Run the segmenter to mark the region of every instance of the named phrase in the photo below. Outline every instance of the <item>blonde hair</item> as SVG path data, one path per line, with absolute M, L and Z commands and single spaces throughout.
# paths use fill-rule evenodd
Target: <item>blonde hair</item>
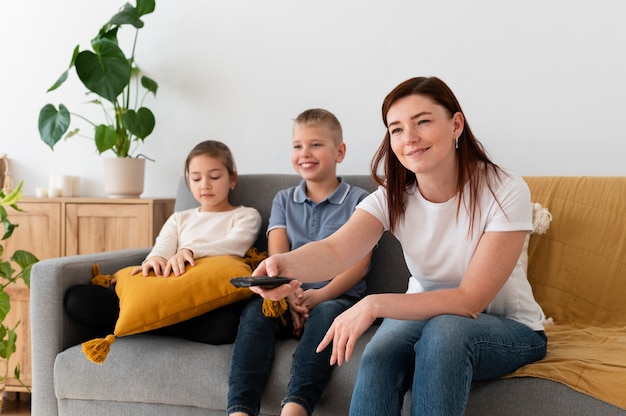
M 343 142 L 343 134 L 341 124 L 333 113 L 324 109 L 318 108 L 312 108 L 304 111 L 298 115 L 294 121 L 294 127 L 297 125 L 311 127 L 326 128 L 329 132 L 335 144 L 338 145 Z

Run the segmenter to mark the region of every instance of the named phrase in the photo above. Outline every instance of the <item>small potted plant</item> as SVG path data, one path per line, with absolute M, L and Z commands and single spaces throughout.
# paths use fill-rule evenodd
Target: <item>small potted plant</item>
M 116 190 L 107 193 L 112 196 L 139 196 L 143 191 L 144 155 L 135 155 L 136 148 L 155 128 L 155 117 L 151 110 L 143 106 L 146 96 L 151 93 L 156 96 L 158 85 L 155 81 L 140 73 L 135 61 L 135 51 L 139 31 L 144 25 L 142 17 L 155 11 L 155 0 L 136 0 L 136 6 L 127 3 L 105 24 L 91 41 L 92 49 L 80 50 L 80 45 L 76 46 L 73 52 L 69 67 L 47 91 L 54 91 L 67 80 L 69 71 L 74 68 L 79 79 L 88 90 L 87 94 L 94 97 L 90 102 L 103 108 L 104 121 L 97 123 L 69 110 L 64 104 L 59 104 L 58 108 L 51 104 L 47 104 L 40 110 L 38 124 L 41 140 L 53 150 L 55 145 L 65 134 L 66 139 L 78 134 L 81 129 L 75 128 L 68 132 L 73 116 L 79 118 L 93 126 L 93 135 L 86 136 L 93 138 L 98 154 L 112 150 L 117 159 L 138 160 L 140 165 L 141 179 L 141 192 L 132 191 L 129 195 L 115 195 L 121 193 Z M 118 30 L 125 26 L 135 27 L 135 34 L 131 52 L 127 55 L 121 48 L 118 41 Z M 125 168 L 115 167 L 107 174 L 107 163 L 105 159 L 105 191 L 107 187 L 107 177 L 124 172 Z M 126 176 L 122 182 L 130 181 Z
M 19 362 L 11 371 L 9 362 L 16 349 L 17 336 L 16 329 L 20 325 L 19 321 L 14 325 L 8 325 L 6 319 L 11 307 L 11 300 L 7 288 L 17 284 L 21 280 L 30 288 L 30 272 L 32 265 L 39 260 L 31 253 L 23 250 L 16 250 L 9 259 L 5 261 L 4 245 L 0 244 L 0 362 L 0 410 L 4 391 L 7 381 L 16 380 L 23 387 L 27 388 L 20 379 L 20 371 Z M 13 233 L 17 225 L 11 223 L 8 219 L 8 214 L 5 207 L 10 207 L 19 211 L 23 211 L 17 206 L 17 202 L 22 196 L 22 182 L 7 196 L 4 191 L 0 190 L 0 222 L 4 228 L 1 241 L 7 240 Z M 19 266 L 19 271 L 13 268 L 14 264 Z

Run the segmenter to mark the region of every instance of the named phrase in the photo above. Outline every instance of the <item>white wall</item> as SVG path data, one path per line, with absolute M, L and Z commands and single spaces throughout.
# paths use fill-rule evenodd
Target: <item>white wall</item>
M 438 75 L 453 88 L 473 129 L 497 163 L 525 175 L 625 175 L 626 134 L 622 125 L 626 119 L 626 1 L 541 0 L 511 1 L 492 0 L 406 1 L 319 0 L 312 2 L 288 0 L 157 0 L 157 12 L 145 17 L 146 27 L 140 34 L 137 58 L 143 69 L 160 84 L 158 99 L 148 102 L 157 119 L 157 126 L 140 151 L 157 160 L 148 164 L 145 197 L 173 196 L 186 154 L 196 142 L 211 138 L 225 141 L 234 151 L 240 173 L 292 173 L 289 159 L 292 118 L 308 107 L 324 107 L 334 112 L 342 123 L 349 152 L 338 173 L 365 173 L 384 132 L 379 113 L 383 97 L 399 82 L 416 75 Z M 101 161 L 86 138 L 60 143 L 53 153 L 38 137 L 37 116 L 43 104 L 65 102 L 72 110 L 83 98 L 77 79 L 48 95 L 46 91 L 68 65 L 73 47 L 80 42 L 83 48 L 124 1 L 39 0 L 0 2 L 0 152 L 9 154 L 14 181 L 25 180 L 25 194 L 32 195 L 36 186 L 46 186 L 49 173 L 81 175 L 83 196 L 103 196 Z

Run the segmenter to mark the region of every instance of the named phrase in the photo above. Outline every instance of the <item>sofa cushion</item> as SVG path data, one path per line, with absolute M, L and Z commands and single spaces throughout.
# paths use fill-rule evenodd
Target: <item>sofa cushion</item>
M 249 297 L 253 294 L 250 290 L 237 288 L 230 284 L 230 278 L 251 275 L 251 268 L 244 258 L 233 256 L 216 256 L 197 259 L 194 267 L 187 264 L 185 273 L 179 276 L 156 277 L 152 270 L 149 276 L 129 274 L 136 266 L 127 267 L 114 274 L 117 280 L 116 289 L 120 304 L 120 314 L 115 327 L 115 335 L 119 336 L 130 335 L 164 327 L 189 319 L 222 306 L 230 304 Z
M 119 316 L 113 333 L 104 338 L 98 338 L 82 343 L 82 349 L 89 360 L 99 364 L 103 363 L 116 337 L 125 336 L 157 329 L 190 319 L 223 306 L 243 300 L 252 296 L 253 292 L 247 289 L 234 287 L 230 282 L 231 277 L 249 276 L 253 268 L 266 254 L 259 255 L 255 249 L 250 249 L 245 258 L 234 256 L 215 256 L 196 259 L 195 266 L 186 265 L 186 272 L 179 276 L 157 277 L 152 270 L 148 277 L 141 274 L 130 275 L 137 265 L 124 267 L 113 275 L 117 282 L 115 289 L 119 299 Z M 103 276 L 94 276 L 95 281 Z
M 121 337 L 112 349 L 105 365 L 101 366 L 84 359 L 79 346 L 71 347 L 57 355 L 54 367 L 54 383 L 56 396 L 60 402 L 66 401 L 91 402 L 105 401 L 110 403 L 130 401 L 141 403 L 155 403 L 163 405 L 175 405 L 217 410 L 224 414 L 228 385 L 228 378 L 232 345 L 209 345 L 171 337 L 143 334 Z M 355 348 L 354 359 L 335 369 L 331 381 L 316 408 L 316 414 L 343 415 L 348 413 L 349 401 L 356 376 L 361 352 L 377 328 L 372 327 L 359 339 Z M 275 415 L 280 414 L 280 403 L 287 389 L 293 353 L 298 341 L 294 339 L 281 339 L 276 345 L 273 367 L 263 396 L 261 413 Z M 120 382 L 120 375 L 133 382 Z

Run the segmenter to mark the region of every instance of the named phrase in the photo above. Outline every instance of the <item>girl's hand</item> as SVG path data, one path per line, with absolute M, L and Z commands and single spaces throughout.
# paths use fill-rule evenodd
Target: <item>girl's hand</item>
M 167 277 L 173 272 L 175 276 L 181 276 L 185 271 L 186 262 L 187 263 L 194 267 L 195 263 L 193 256 L 193 252 L 188 249 L 184 248 L 180 250 L 179 249 L 178 253 L 171 257 L 167 263 L 163 275 Z
M 376 317 L 369 313 L 368 298 L 366 297 L 344 312 L 337 317 L 316 349 L 317 353 L 323 350 L 332 342 L 332 352 L 330 360 L 331 365 L 337 364 L 340 366 L 345 362 L 349 361 L 352 355 L 357 339 L 374 323 Z
M 144 276 L 148 276 L 150 270 L 154 270 L 155 276 L 162 276 L 163 272 L 167 265 L 167 261 L 163 258 L 158 256 L 154 256 L 145 260 L 142 265 L 137 267 L 131 271 L 131 275 L 135 275 L 141 271 Z

